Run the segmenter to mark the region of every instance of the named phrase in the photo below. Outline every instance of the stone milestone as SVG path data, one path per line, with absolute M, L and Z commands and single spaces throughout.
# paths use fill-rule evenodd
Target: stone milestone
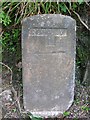
M 65 111 L 70 107 L 73 101 L 74 96 L 74 92 L 75 72 L 75 64 L 76 34 L 76 29 L 75 31 L 76 24 L 75 20 L 68 16 L 66 16 L 58 14 L 47 14 L 42 15 L 36 15 L 31 17 L 25 18 L 22 22 L 22 55 L 23 75 L 23 93 L 24 105 L 25 109 L 29 111 L 34 115 L 38 115 L 43 117 L 56 116 Z

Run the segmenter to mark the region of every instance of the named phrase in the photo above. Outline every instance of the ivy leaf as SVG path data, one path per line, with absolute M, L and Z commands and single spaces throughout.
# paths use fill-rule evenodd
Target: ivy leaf
M 40 117 L 34 117 L 34 116 L 30 119 L 33 120 L 44 120 Z
M 74 10 L 77 8 L 77 4 L 75 3 L 73 3 L 73 6 L 72 6 Z
M 31 120 L 43 120 L 43 118 L 39 116 L 32 115 L 31 113 L 28 113 L 28 117 L 29 116 Z
M 85 0 L 78 0 L 79 4 L 82 4 L 84 1 Z
M 66 12 L 67 10 L 65 6 L 66 5 L 60 4 L 60 7 L 63 12 Z
M 71 115 L 70 114 L 70 112 L 66 111 L 63 113 L 64 117 Z

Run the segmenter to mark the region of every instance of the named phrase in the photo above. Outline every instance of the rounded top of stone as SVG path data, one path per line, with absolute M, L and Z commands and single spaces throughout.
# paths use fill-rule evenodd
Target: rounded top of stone
M 40 15 L 36 15 L 24 18 L 22 22 L 23 26 L 26 26 L 31 29 L 36 28 L 47 28 L 45 29 L 54 28 L 67 28 L 71 26 L 72 29 L 74 27 L 75 29 L 75 24 L 76 24 L 75 20 L 69 16 L 58 14 L 38 14 Z

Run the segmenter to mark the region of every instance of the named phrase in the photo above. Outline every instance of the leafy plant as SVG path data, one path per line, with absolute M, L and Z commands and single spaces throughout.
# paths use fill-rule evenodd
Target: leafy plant
M 66 111 L 63 113 L 64 118 L 65 117 L 66 117 L 70 115 L 70 112 Z
M 84 1 L 85 0 L 78 0 L 79 4 L 82 4 Z
M 3 50 L 10 50 L 8 51 L 12 52 L 16 51 L 17 45 L 18 47 L 18 42 L 20 31 L 18 29 L 14 29 L 3 33 L 2 37 L 0 41 L 2 45 Z
M 78 2 L 72 2 L 69 0 L 67 1 L 69 2 L 50 2 L 52 1 L 48 2 L 38 2 L 38 0 L 35 1 L 37 2 L 3 2 L 2 5 L 2 10 L 3 10 L 0 16 L 2 17 L 0 18 L 3 18 L 4 25 L 9 25 L 7 24 L 11 23 L 15 25 L 19 24 L 24 17 L 25 19 L 25 17 L 37 14 L 46 14 L 51 13 L 51 14 L 56 13 L 67 14 L 65 13 L 69 14 L 68 13 L 71 15 L 70 9 L 71 11 L 71 9 L 74 10 L 79 10 L 77 9 L 81 6 L 80 5 L 84 3 L 83 0 L 78 0 Z
M 77 99 L 73 101 L 77 104 L 81 103 L 80 102 L 80 101 L 81 100 Z
M 7 26 L 11 23 L 10 16 L 9 18 L 8 14 L 6 14 L 3 10 L 0 14 L 0 23 L 2 23 L 6 26 Z
M 62 12 L 66 13 L 67 12 L 67 8 L 64 3 L 59 4 L 60 7 Z
M 83 49 L 83 46 L 78 46 L 77 49 L 77 53 L 79 57 L 76 62 L 77 65 L 79 66 L 81 63 L 83 67 L 85 62 L 88 58 L 87 53 L 88 55 L 87 50 Z
M 76 10 L 78 6 L 77 4 L 73 2 L 72 6 L 73 10 Z
M 31 120 L 43 120 L 43 118 L 38 116 L 35 116 L 30 113 L 28 113 L 28 117 L 29 116 Z
M 15 107 L 12 111 L 15 113 L 17 111 Z
M 90 111 L 90 107 L 86 106 L 82 106 L 81 109 L 87 111 L 87 112 Z
M 80 120 L 77 118 L 73 118 L 73 120 Z

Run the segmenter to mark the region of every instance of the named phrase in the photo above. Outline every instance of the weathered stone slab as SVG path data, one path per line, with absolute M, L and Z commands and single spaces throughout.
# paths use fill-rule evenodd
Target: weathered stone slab
M 61 113 L 62 113 L 70 107 L 73 101 L 74 95 L 74 89 L 75 69 L 75 49 L 76 45 L 75 24 L 75 20 L 68 16 L 64 16 L 59 14 L 52 14 L 47 15 L 38 15 L 30 17 L 24 19 L 22 23 L 22 55 L 23 75 L 23 87 L 24 101 L 24 105 L 25 109 L 30 111 L 32 114 L 46 117 L 51 116 L 56 116 Z

